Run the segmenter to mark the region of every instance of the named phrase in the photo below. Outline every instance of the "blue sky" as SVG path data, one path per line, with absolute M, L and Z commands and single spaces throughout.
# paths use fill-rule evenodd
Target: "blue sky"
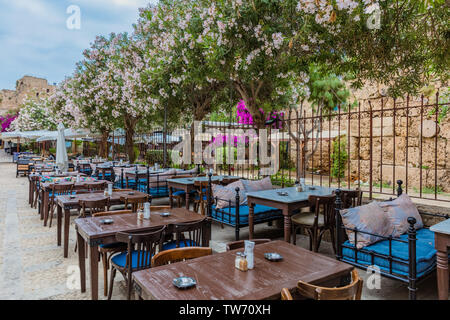
M 132 32 L 132 24 L 136 22 L 138 17 L 138 8 L 144 7 L 150 2 L 156 2 L 156 0 L 0 0 L 0 89 L 14 89 L 16 80 L 26 75 L 46 78 L 50 84 L 57 83 L 73 73 L 76 63 L 82 59 L 82 53 L 98 35 L 106 35 L 112 32 Z M 66 13 L 67 8 L 72 5 L 79 6 L 81 13 L 81 28 L 72 30 L 67 28 L 66 22 L 70 15 Z

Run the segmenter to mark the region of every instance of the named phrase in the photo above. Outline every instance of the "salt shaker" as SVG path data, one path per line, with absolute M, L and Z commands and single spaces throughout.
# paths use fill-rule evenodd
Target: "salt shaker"
M 137 212 L 137 216 L 139 221 L 142 221 L 144 218 L 144 214 L 142 210 L 143 209 L 139 209 Z
M 245 254 L 246 253 L 238 252 L 235 261 L 235 267 L 241 271 L 247 271 L 248 269 L 248 263 Z

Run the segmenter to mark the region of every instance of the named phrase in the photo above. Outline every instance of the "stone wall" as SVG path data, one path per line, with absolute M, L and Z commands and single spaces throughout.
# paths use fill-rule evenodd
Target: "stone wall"
M 334 136 L 343 136 L 349 147 L 350 172 L 346 171 L 345 181 L 350 174 L 350 180 L 355 181 L 359 179 L 363 182 L 368 182 L 371 173 L 374 183 L 380 183 L 392 185 L 398 179 L 408 182 L 409 188 L 419 189 L 422 176 L 422 188 L 429 188 L 434 190 L 436 180 L 438 191 L 450 192 L 450 114 L 436 122 L 434 99 L 422 101 L 416 98 L 408 101 L 400 99 L 396 100 L 394 105 L 393 99 L 383 98 L 383 102 L 379 99 L 362 102 L 359 108 L 352 109 L 350 114 L 343 112 L 339 121 L 338 116 L 331 120 L 331 125 L 324 119 L 323 127 L 322 152 L 320 152 L 320 145 L 313 157 L 308 163 L 308 169 L 328 175 L 330 166 L 329 159 L 329 142 L 328 135 L 332 132 Z M 291 158 L 295 159 L 295 144 L 291 146 Z M 335 141 L 336 137 L 330 140 Z
M 45 79 L 28 76 L 24 76 L 24 77 L 16 81 L 16 90 L 0 90 L 0 115 L 4 115 L 9 111 L 18 109 L 23 100 L 29 96 L 36 99 L 39 97 L 51 95 L 56 90 L 56 86 L 48 84 L 47 80 Z

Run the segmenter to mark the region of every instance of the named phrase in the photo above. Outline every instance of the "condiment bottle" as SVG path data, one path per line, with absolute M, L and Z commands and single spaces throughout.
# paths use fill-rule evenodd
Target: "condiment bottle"
M 144 214 L 142 210 L 143 209 L 139 209 L 137 212 L 137 214 L 138 220 L 142 221 L 144 218 Z
M 238 252 L 235 261 L 235 267 L 241 271 L 247 271 L 248 269 L 248 265 L 245 254 L 241 252 Z

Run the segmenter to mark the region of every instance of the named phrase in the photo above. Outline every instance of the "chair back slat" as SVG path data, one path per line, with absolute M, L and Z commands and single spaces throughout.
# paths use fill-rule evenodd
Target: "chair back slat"
M 210 255 L 212 255 L 212 248 L 196 247 L 186 247 L 184 248 L 179 248 L 163 251 L 154 256 L 152 260 L 152 267 L 156 267 L 160 266 L 174 263 L 188 260 Z
M 207 219 L 209 218 L 205 218 L 200 221 L 185 223 L 180 223 L 175 225 L 174 228 L 176 235 L 176 247 L 179 248 L 181 243 L 185 246 L 199 246 L 205 247 L 209 245 L 209 241 L 203 241 L 207 238 L 206 235 L 208 224 L 211 222 Z
M 126 263 L 125 268 L 128 269 L 128 273 L 130 274 L 135 271 L 150 268 L 151 266 L 151 259 L 156 253 L 158 248 L 160 252 L 162 241 L 166 227 L 164 226 L 155 228 L 148 232 L 142 233 L 126 233 L 122 232 L 116 233 L 116 241 L 123 242 L 128 244 Z M 136 256 L 136 263 L 134 263 L 133 256 Z
M 230 242 L 226 244 L 226 250 L 229 251 L 237 249 L 244 248 L 245 246 L 245 240 L 240 240 L 236 241 Z M 250 241 L 255 242 L 255 245 L 266 243 L 272 241 L 269 239 L 253 239 Z
M 105 197 L 104 198 L 96 200 L 79 200 L 79 204 L 81 209 L 80 214 L 80 218 L 85 218 L 87 215 L 87 209 L 89 209 L 89 213 L 91 214 L 108 211 L 110 206 L 109 202 L 109 198 Z
M 345 209 L 353 207 L 361 206 L 362 202 L 362 199 L 363 191 L 358 188 L 355 190 L 341 190 L 342 208 L 343 209 Z
M 309 195 L 308 199 L 310 206 L 314 208 L 315 218 L 316 222 L 320 214 L 323 214 L 324 220 L 324 224 L 328 226 L 334 225 L 335 217 L 335 203 L 336 195 L 327 195 L 323 196 L 313 195 Z
M 297 287 L 300 293 L 303 297 L 310 298 L 317 300 L 360 300 L 362 291 L 363 284 L 363 280 L 360 278 L 356 269 L 353 269 L 352 274 L 352 281 L 349 285 L 341 287 L 333 288 L 329 288 L 317 286 L 301 281 L 299 281 Z

